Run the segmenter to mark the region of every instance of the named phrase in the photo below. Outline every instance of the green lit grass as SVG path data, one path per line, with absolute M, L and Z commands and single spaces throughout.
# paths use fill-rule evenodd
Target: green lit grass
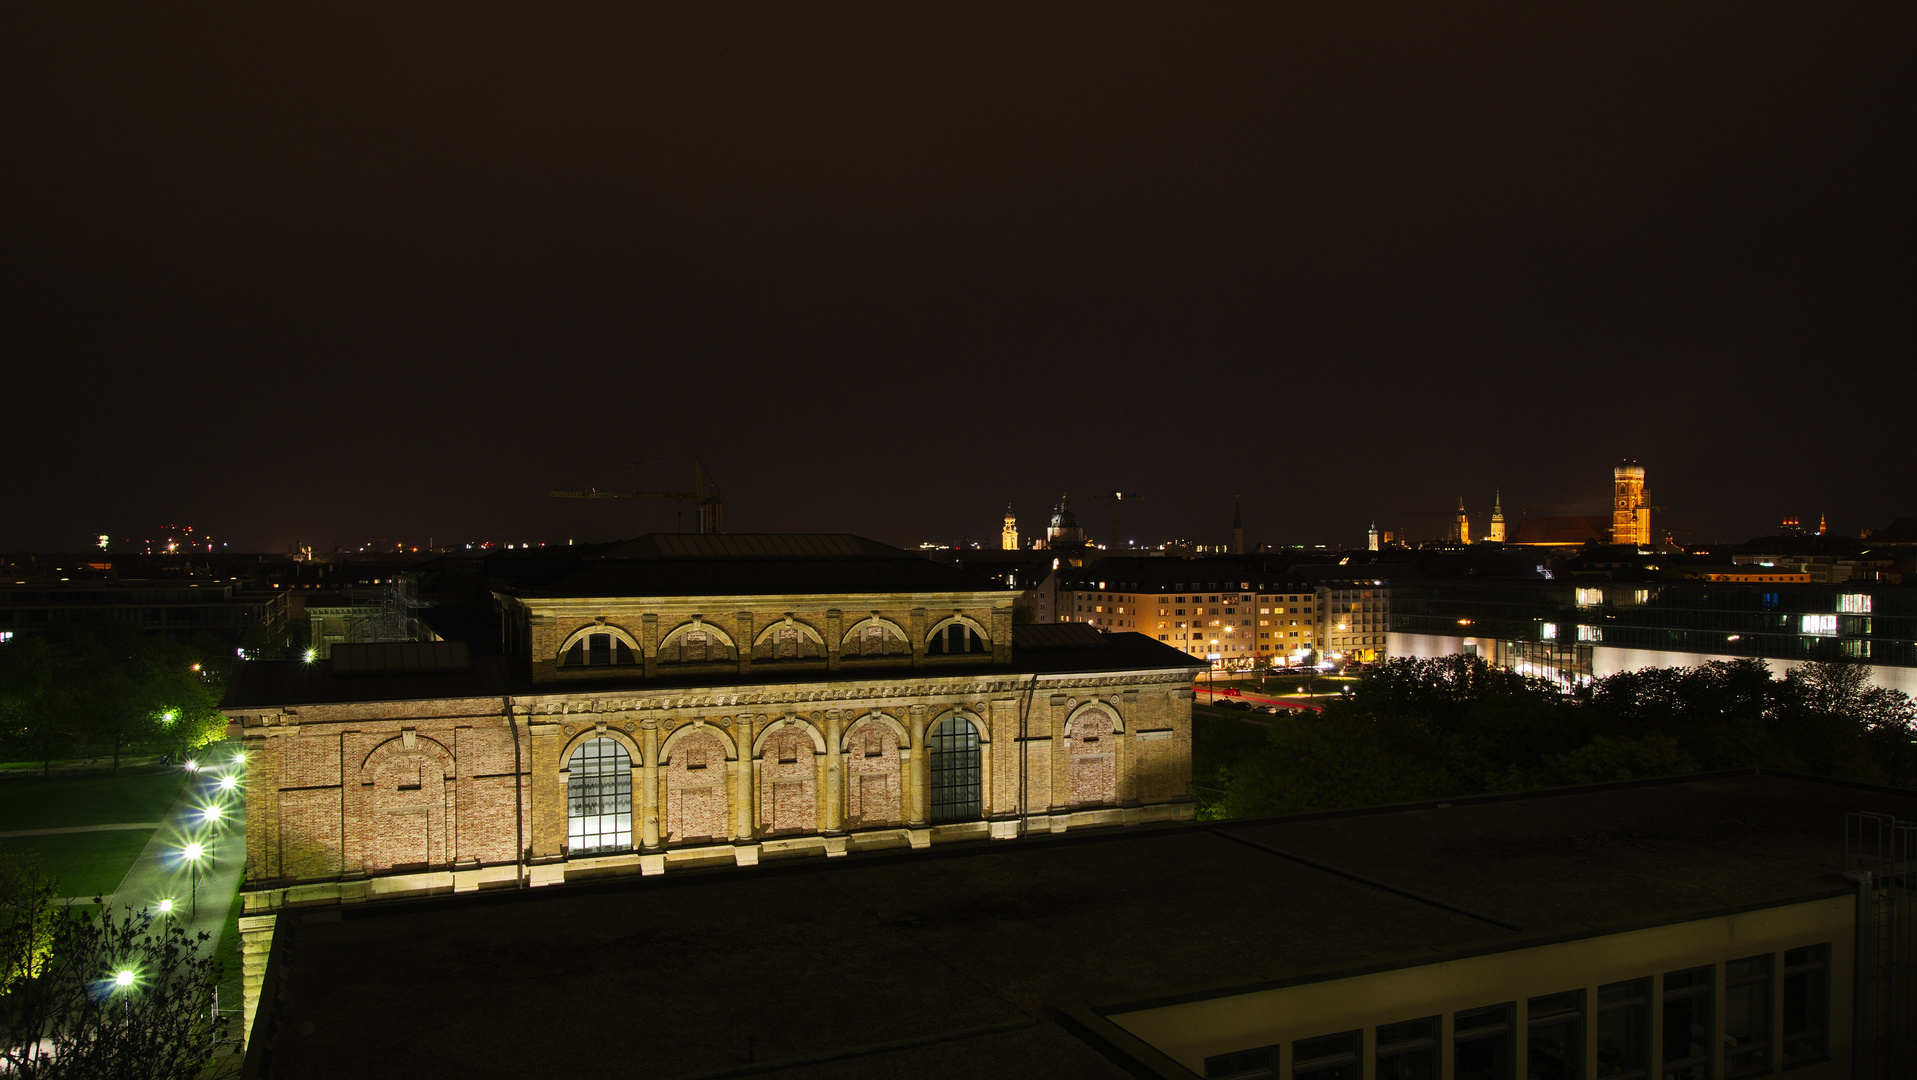
M 153 830 L 118 830 L 106 832 L 76 833 L 0 839 L 0 850 L 16 858 L 26 857 L 35 860 L 42 872 L 55 881 L 57 895 L 87 897 L 110 893 L 116 889 L 152 835 Z
M 162 820 L 187 781 L 187 774 L 175 767 L 156 771 L 75 777 L 14 777 L 0 782 L 0 831 Z

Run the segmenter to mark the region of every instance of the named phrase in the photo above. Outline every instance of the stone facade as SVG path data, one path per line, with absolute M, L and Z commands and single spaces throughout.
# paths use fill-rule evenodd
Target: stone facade
M 241 923 L 249 1025 L 278 910 L 494 888 L 538 887 L 573 880 L 889 848 L 1190 817 L 1191 663 L 1143 638 L 1109 650 L 1102 634 L 1052 645 L 1116 657 L 1109 668 L 1055 672 L 1056 660 L 1024 665 L 1014 657 L 1010 596 L 993 591 L 641 598 L 543 597 L 496 593 L 507 655 L 433 685 L 477 687 L 493 676 L 511 679 L 501 693 L 415 694 L 412 674 L 365 677 L 339 666 L 262 672 L 264 690 L 230 695 L 224 709 L 247 749 L 247 858 Z

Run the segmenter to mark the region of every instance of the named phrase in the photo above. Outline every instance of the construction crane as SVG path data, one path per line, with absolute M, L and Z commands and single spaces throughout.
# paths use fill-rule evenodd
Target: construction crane
M 549 490 L 549 497 L 593 499 L 669 499 L 679 503 L 692 502 L 696 506 L 698 514 L 698 532 L 702 534 L 723 534 L 722 508 L 719 490 L 714 486 L 708 491 L 709 479 L 699 458 L 695 456 L 693 460 L 693 490 L 689 492 L 649 492 L 640 489 L 637 464 L 627 465 L 632 472 L 634 490 L 627 492 L 601 492 L 591 487 L 583 491 L 561 490 Z
M 1120 503 L 1124 501 L 1137 501 L 1143 499 L 1144 495 L 1134 492 L 1096 492 L 1084 497 L 1108 500 L 1111 505 L 1111 530 L 1108 536 L 1108 550 L 1118 550 L 1118 520 Z

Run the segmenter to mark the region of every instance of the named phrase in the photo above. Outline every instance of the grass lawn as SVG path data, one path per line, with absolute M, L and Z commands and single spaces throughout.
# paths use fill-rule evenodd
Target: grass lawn
M 107 832 L 80 833 L 0 839 L 0 849 L 15 857 L 32 856 L 41 870 L 56 881 L 57 895 L 90 897 L 115 890 L 152 835 L 152 830 L 120 830 Z
M 186 783 L 188 775 L 176 767 L 150 771 L 76 777 L 13 777 L 0 782 L 0 831 L 161 820 Z

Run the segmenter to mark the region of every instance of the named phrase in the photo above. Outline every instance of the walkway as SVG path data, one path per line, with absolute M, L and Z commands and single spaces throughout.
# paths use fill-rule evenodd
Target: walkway
M 35 836 L 91 832 L 114 831 L 150 830 L 159 828 L 164 823 L 160 821 L 147 822 L 122 823 L 46 828 L 24 830 L 0 831 L 0 838 L 30 837 Z
M 174 917 L 179 918 L 190 937 L 203 930 L 209 932 L 208 955 L 218 948 L 229 907 L 235 902 L 245 855 L 244 799 L 237 793 L 218 793 L 216 778 L 203 774 L 187 784 L 163 821 L 150 826 L 156 830 L 108 902 L 129 907 L 155 907 L 166 897 L 175 900 Z M 205 850 L 196 873 L 181 853 L 186 843 L 198 841 Z M 202 814 L 204 807 L 217 803 L 224 812 L 217 824 L 205 824 Z

